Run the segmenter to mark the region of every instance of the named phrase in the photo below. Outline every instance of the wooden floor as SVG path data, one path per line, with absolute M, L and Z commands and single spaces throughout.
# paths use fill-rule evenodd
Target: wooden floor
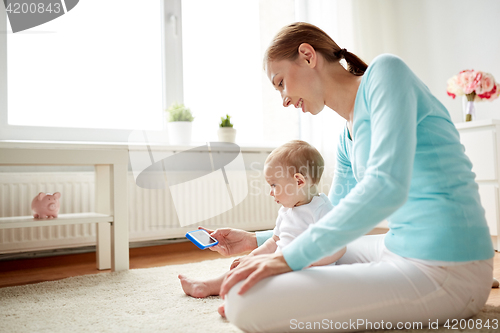
M 100 273 L 105 274 L 110 272 L 110 270 L 105 270 L 101 271 L 96 268 L 96 257 L 95 252 L 88 253 L 56 256 L 32 259 L 24 259 L 8 261 L 0 261 L 0 288 L 4 287 L 29 284 L 62 279 L 69 277 L 83 275 Z M 135 248 L 130 249 L 130 269 L 156 267 L 202 261 L 211 259 L 222 258 L 218 253 L 208 250 L 203 251 L 199 249 L 191 242 L 183 242 L 174 244 Z
M 0 288 L 5 287 L 36 283 L 61 279 L 69 277 L 96 273 L 107 274 L 110 270 L 102 271 L 97 270 L 95 265 L 95 253 L 78 254 L 57 256 L 33 259 L 24 259 L 8 261 L 0 261 Z M 184 242 L 172 244 L 130 249 L 130 269 L 155 267 L 195 262 L 211 259 L 221 258 L 222 256 L 215 252 L 208 250 L 201 251 L 195 245 L 190 242 Z M 492 288 L 487 304 L 500 306 L 500 288 Z M 494 262 L 494 276 L 500 280 L 500 253 L 496 252 Z

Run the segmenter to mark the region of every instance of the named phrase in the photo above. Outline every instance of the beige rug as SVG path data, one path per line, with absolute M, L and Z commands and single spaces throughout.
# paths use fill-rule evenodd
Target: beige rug
M 217 296 L 204 299 L 196 299 L 186 296 L 183 292 L 177 277 L 179 273 L 194 277 L 208 277 L 225 272 L 233 259 L 229 258 L 206 261 L 200 263 L 144 269 L 136 269 L 124 272 L 106 273 L 69 278 L 62 280 L 15 287 L 0 288 L 0 332 L 62 332 L 66 333 L 89 332 L 194 332 L 198 333 L 213 332 L 242 332 L 217 314 L 217 308 L 221 301 Z M 487 307 L 473 319 L 500 319 L 500 307 Z M 438 330 L 409 330 L 403 332 L 461 332 L 461 330 L 449 330 L 442 328 Z M 489 329 L 484 332 L 499 332 L 500 330 Z M 477 332 L 477 330 L 465 330 L 465 332 Z

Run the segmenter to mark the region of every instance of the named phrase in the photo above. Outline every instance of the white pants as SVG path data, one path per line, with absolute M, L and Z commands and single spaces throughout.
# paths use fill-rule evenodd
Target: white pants
M 319 332 L 334 331 L 350 332 L 371 329 L 418 328 L 445 324 L 448 319 L 465 319 L 479 312 L 486 302 L 491 288 L 493 267 L 493 259 L 452 266 L 431 266 L 401 257 L 387 250 L 384 244 L 384 235 L 362 236 L 348 245 L 346 254 L 334 266 L 321 266 L 279 275 L 262 280 L 242 296 L 236 295 L 242 282 L 235 285 L 226 296 L 225 313 L 230 322 L 246 332 L 280 332 L 315 331 Z

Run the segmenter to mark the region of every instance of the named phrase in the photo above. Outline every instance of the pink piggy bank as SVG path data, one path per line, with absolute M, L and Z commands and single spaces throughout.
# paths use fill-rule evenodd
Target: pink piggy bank
M 60 200 L 61 195 L 58 191 L 53 194 L 40 192 L 33 200 L 31 206 L 33 213 L 34 218 L 46 219 L 49 218 L 57 218 L 60 207 Z

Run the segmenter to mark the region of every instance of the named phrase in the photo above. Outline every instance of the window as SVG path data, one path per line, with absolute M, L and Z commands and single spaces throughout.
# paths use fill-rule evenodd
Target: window
M 251 0 L 214 0 L 208 1 L 182 0 L 182 30 L 184 93 L 184 102 L 192 111 L 198 121 L 193 123 L 193 141 L 216 141 L 218 125 L 221 116 L 229 114 L 236 130 L 239 142 L 255 142 L 257 138 L 262 140 L 263 131 L 262 92 L 262 69 L 259 12 L 259 1 Z
M 85 134 L 83 139 L 90 141 L 112 139 L 119 140 L 120 135 L 110 135 L 111 130 L 141 129 L 162 130 L 162 96 L 161 1 L 152 1 L 142 4 L 138 16 L 137 3 L 131 0 L 109 1 L 88 0 L 79 2 L 75 8 L 58 18 L 39 26 L 13 34 L 7 21 L 2 23 L 8 32 L 5 36 L 7 72 L 7 104 L 2 105 L 2 113 L 7 115 L 7 122 L 16 139 L 31 139 L 50 138 L 47 133 L 59 133 L 63 130 Z M 69 140 L 76 136 L 71 134 Z
M 216 133 L 220 116 L 231 115 L 238 133 L 237 140 L 243 144 L 284 140 L 298 137 L 298 112 L 282 108 L 279 95 L 269 83 L 262 69 L 262 55 L 272 36 L 284 24 L 294 21 L 294 0 L 281 0 L 272 2 L 249 0 L 153 0 L 142 3 L 139 9 L 135 0 L 88 0 L 79 2 L 75 8 L 55 20 L 15 34 L 11 32 L 4 6 L 0 6 L 0 29 L 8 32 L 0 35 L 0 71 L 8 74 L 0 76 L 0 139 L 86 141 L 126 141 L 131 130 L 164 131 L 164 110 L 175 101 L 184 102 L 194 113 L 193 142 L 217 141 Z M 284 126 L 277 126 L 277 119 L 283 120 Z

